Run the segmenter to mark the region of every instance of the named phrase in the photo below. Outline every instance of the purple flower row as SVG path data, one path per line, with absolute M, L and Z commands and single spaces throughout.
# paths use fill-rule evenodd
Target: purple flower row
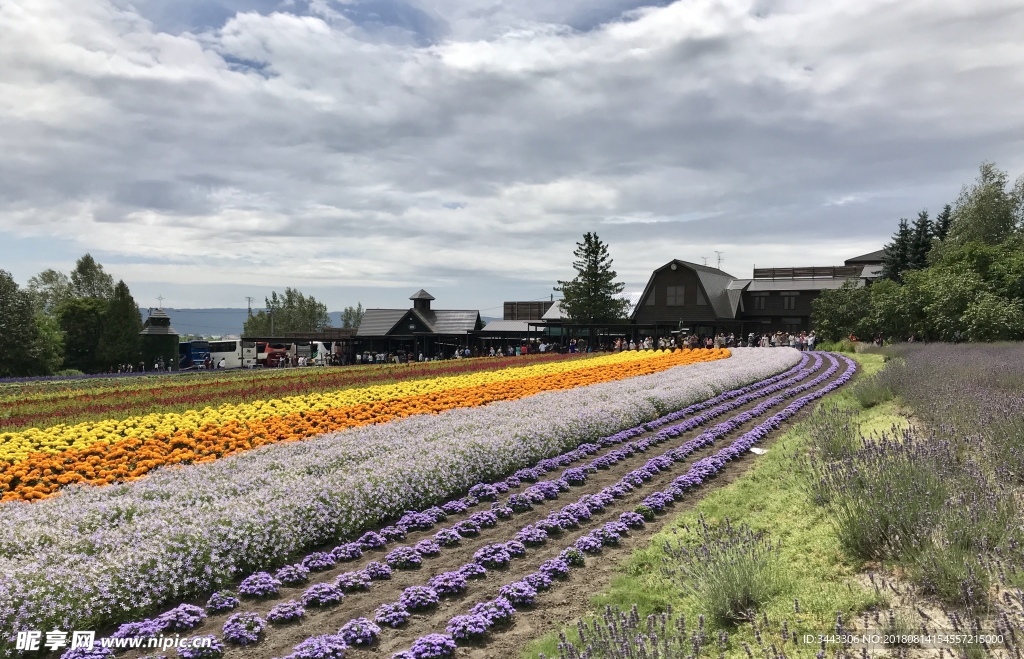
M 666 490 L 649 495 L 645 500 L 674 501 L 682 497 L 684 492 L 697 486 L 713 477 L 731 461 L 744 453 L 804 407 L 848 382 L 856 370 L 856 363 L 844 356 L 847 368 L 842 375 L 818 390 L 797 399 L 782 410 L 739 437 L 728 446 L 692 466 L 686 474 L 675 479 Z M 431 634 L 416 640 L 409 651 L 394 654 L 391 659 L 422 659 L 453 656 L 457 641 L 480 640 L 494 624 L 483 611 L 471 610 L 470 615 L 455 616 L 448 623 L 445 634 Z M 551 586 L 550 575 L 539 572 L 527 576 L 522 581 L 507 583 L 499 589 L 499 598 L 478 607 L 502 607 L 502 618 L 511 616 L 516 606 L 529 606 L 534 604 L 537 592 Z M 617 522 L 611 522 L 596 530 L 577 539 L 572 548 L 598 554 L 603 546 L 618 544 L 620 538 L 628 532 L 628 521 L 636 522 L 635 518 L 630 517 Z M 837 372 L 838 364 L 834 357 L 827 355 L 832 365 L 817 379 L 819 383 L 829 378 Z

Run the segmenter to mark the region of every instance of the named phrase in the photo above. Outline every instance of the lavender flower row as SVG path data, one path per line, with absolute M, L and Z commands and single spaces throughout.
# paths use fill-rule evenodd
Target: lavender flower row
M 465 592 L 467 577 L 484 577 L 488 568 L 504 567 L 514 558 L 526 555 L 526 544 L 541 544 L 547 540 L 548 531 L 555 533 L 574 528 L 611 503 L 652 478 L 654 474 L 685 458 L 694 452 L 792 396 L 792 391 L 807 389 L 802 385 L 772 399 L 773 403 L 760 405 L 751 412 L 745 412 L 677 448 L 649 460 L 645 466 L 630 473 L 616 484 L 595 495 L 585 495 L 536 524 L 523 527 L 512 541 L 484 546 L 474 554 L 474 561 L 456 571 L 435 576 L 426 586 L 414 586 L 406 589 L 398 602 L 380 607 L 376 614 L 376 623 L 397 628 L 408 620 L 410 612 L 432 606 L 443 596 Z M 432 652 L 441 651 L 452 639 L 473 640 L 498 621 L 489 620 L 485 610 L 512 611 L 512 604 L 531 604 L 537 590 L 551 588 L 553 578 L 568 574 L 568 564 L 562 572 L 557 565 L 544 564 L 541 570 L 503 588 L 497 600 L 479 605 L 467 616 L 453 617 L 448 630 L 452 637 L 445 641 L 443 636 L 434 635 L 418 640 L 411 651 L 416 658 L 432 656 Z M 582 562 L 582 551 L 597 553 L 604 544 L 614 544 L 631 529 L 644 525 L 643 516 L 628 511 L 621 515 L 619 521 L 606 524 L 594 532 L 577 540 L 574 551 L 580 557 L 569 564 Z M 819 383 L 831 377 L 837 369 L 837 361 L 829 355 L 830 369 L 813 381 Z M 655 502 L 662 493 L 656 493 L 644 500 L 661 511 L 665 504 Z M 820 356 L 816 356 L 814 369 L 820 367 Z M 737 407 L 748 402 L 736 400 L 733 405 Z M 809 369 L 796 380 L 802 379 L 813 370 Z M 657 441 L 668 440 L 667 433 Z
M 435 507 L 422 512 L 405 514 L 394 527 L 387 528 L 383 534 L 366 533 L 359 542 L 340 545 L 330 552 L 313 552 L 297 564 L 286 565 L 274 575 L 264 572 L 256 572 L 241 582 L 238 592 L 251 597 L 267 597 L 276 595 L 281 584 L 297 585 L 308 581 L 308 572 L 332 568 L 338 561 L 359 559 L 363 549 L 384 547 L 390 539 L 402 539 L 407 530 L 430 528 L 448 512 L 461 512 L 478 501 L 453 500 L 439 508 Z M 285 622 L 301 618 L 305 612 L 304 605 L 322 606 L 340 603 L 345 593 L 368 588 L 371 579 L 390 578 L 389 566 L 399 569 L 419 566 L 423 557 L 440 554 L 438 543 L 432 540 L 423 540 L 414 547 L 400 547 L 387 555 L 387 566 L 371 562 L 364 571 L 342 573 L 333 584 L 316 584 L 303 594 L 301 603 L 292 601 L 277 605 L 267 617 L 272 622 Z M 760 383 L 725 393 L 716 398 L 732 399 L 732 403 L 720 406 L 701 416 L 691 427 L 702 425 L 712 418 L 806 377 L 820 366 L 821 358 L 817 354 L 812 369 L 801 368 L 810 360 L 805 354 L 796 367 Z M 481 526 L 495 526 L 498 516 L 492 511 L 480 511 L 455 527 L 442 530 L 434 537 L 445 545 L 456 543 L 465 534 L 478 534 Z M 541 460 L 535 468 L 539 473 L 542 467 L 550 470 L 582 458 L 597 450 L 598 446 L 591 444 L 565 453 L 558 459 Z M 154 636 L 164 630 L 155 621 L 147 620 L 138 623 L 125 623 L 114 635 Z M 208 609 L 212 612 L 234 609 L 240 602 L 237 598 L 217 592 L 210 599 Z M 400 603 L 384 612 L 378 622 L 390 625 L 409 616 Z M 660 435 L 654 442 L 632 442 L 625 447 L 626 455 L 633 455 L 680 433 Z M 499 482 L 492 485 L 480 483 L 470 488 L 470 493 L 485 499 L 494 497 L 503 483 Z M 225 639 L 239 643 L 232 631 L 239 616 L 256 614 L 237 614 L 225 626 Z M 558 488 L 554 481 L 537 483 L 532 489 L 543 491 L 546 484 L 555 489 L 540 499 L 556 497 Z M 598 465 L 592 463 L 579 471 L 575 485 L 586 481 L 586 471 L 597 471 Z M 511 516 L 511 510 L 495 503 L 495 510 L 502 516 Z M 547 533 L 540 529 L 532 529 L 532 537 L 546 539 Z M 440 587 L 439 592 L 449 594 L 458 590 Z M 525 529 L 519 533 L 529 541 L 530 531 Z M 740 396 L 743 391 L 756 391 L 760 393 Z M 677 454 L 677 459 L 682 459 L 692 451 Z M 780 379 L 793 373 L 797 375 L 779 383 Z M 765 382 L 776 384 L 763 388 Z M 611 456 L 616 463 L 621 456 Z M 617 441 L 624 441 L 620 433 Z
M 684 367 L 624 381 L 536 395 L 516 401 L 399 420 L 300 442 L 268 446 L 212 463 L 158 471 L 142 481 L 103 488 L 75 488 L 59 497 L 29 505 L 0 505 L 0 642 L 12 640 L 13 629 L 92 628 L 144 614 L 163 603 L 208 593 L 237 576 L 282 563 L 287 556 L 377 524 L 400 511 L 439 501 L 486 479 L 658 417 L 658 409 L 679 409 L 792 366 L 801 356 L 795 351 L 735 350 L 730 359 Z
M 453 617 L 446 627 L 447 634 L 429 634 L 416 640 L 409 651 L 394 654 L 391 659 L 422 659 L 453 656 L 458 641 L 475 641 L 481 639 L 490 628 L 508 619 L 517 607 L 534 605 L 537 591 L 551 588 L 551 576 L 540 571 L 517 582 L 507 583 L 499 589 L 499 597 L 489 602 L 475 606 L 468 616 L 462 615 Z M 698 486 L 716 475 L 730 462 L 747 451 L 807 405 L 848 382 L 856 370 L 856 363 L 843 355 L 847 367 L 842 375 L 818 390 L 797 399 L 785 408 L 735 440 L 728 446 L 692 466 L 687 473 L 673 480 L 672 484 L 663 491 L 649 495 L 645 501 L 677 501 L 685 492 Z M 563 552 L 563 556 L 572 551 L 599 554 L 603 546 L 616 545 L 628 532 L 628 525 L 621 521 L 606 524 L 598 529 L 577 539 L 574 544 Z M 829 378 L 838 370 L 838 362 L 829 354 L 831 364 Z M 502 614 L 497 620 L 488 616 L 487 610 L 501 610 Z

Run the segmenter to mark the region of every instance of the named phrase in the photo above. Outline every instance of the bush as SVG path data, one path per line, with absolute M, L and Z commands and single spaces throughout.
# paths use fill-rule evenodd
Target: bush
M 698 608 L 722 626 L 753 620 L 754 613 L 785 587 L 779 563 L 778 546 L 771 542 L 767 533 L 755 532 L 745 525 L 733 526 L 727 518 L 720 526 L 709 526 L 701 515 L 694 530 L 687 529 L 689 538 L 685 538 L 675 545 L 667 544 L 663 573 L 686 592 L 692 593 L 697 598 Z
M 71 368 L 67 369 L 62 369 L 54 373 L 55 376 L 79 376 L 84 375 L 83 371 L 76 369 Z
M 888 401 L 894 397 L 892 390 L 877 377 L 871 377 L 869 378 L 861 378 L 852 388 L 852 393 L 863 409 L 867 409 Z
M 848 353 L 852 354 L 856 352 L 856 345 L 848 339 L 844 339 L 834 342 L 823 342 L 816 345 L 816 349 L 823 351 Z

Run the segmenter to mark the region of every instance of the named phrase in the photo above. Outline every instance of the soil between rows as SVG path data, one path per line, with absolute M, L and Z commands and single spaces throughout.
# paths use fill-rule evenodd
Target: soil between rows
M 260 644 L 249 647 L 226 646 L 226 657 L 282 657 L 290 653 L 295 645 L 313 635 L 335 633 L 340 626 L 357 616 L 372 619 L 374 611 L 382 604 L 395 602 L 406 587 L 425 584 L 432 576 L 454 570 L 473 560 L 473 553 L 483 545 L 510 540 L 518 530 L 586 494 L 595 494 L 654 457 L 682 444 L 715 425 L 762 403 L 762 398 L 717 417 L 710 422 L 589 476 L 585 483 L 561 494 L 559 499 L 535 505 L 534 509 L 500 521 L 497 525 L 442 551 L 438 557 L 426 558 L 418 570 L 395 570 L 390 580 L 373 582 L 369 591 L 347 594 L 342 604 L 322 609 L 308 608 L 299 623 L 267 626 Z M 606 547 L 600 556 L 587 556 L 587 567 L 573 571 L 569 580 L 555 582 L 551 590 L 539 594 L 537 607 L 517 612 L 515 624 L 506 629 L 493 631 L 485 645 L 459 648 L 459 657 L 515 657 L 536 637 L 590 611 L 590 595 L 608 586 L 619 562 L 661 529 L 669 517 L 696 504 L 705 494 L 738 478 L 757 457 L 748 453 L 708 483 L 644 528 L 631 531 L 618 547 Z M 708 456 L 792 401 L 787 399 L 769 411 L 661 473 L 576 528 L 553 536 L 542 546 L 528 548 L 528 554 L 506 568 L 489 570 L 485 580 L 470 580 L 467 593 L 443 598 L 434 609 L 412 616 L 408 623 L 397 629 L 384 627 L 378 643 L 368 649 L 352 649 L 350 656 L 389 657 L 394 652 L 406 649 L 417 638 L 432 631 L 442 633 L 449 618 L 466 612 L 474 603 L 495 597 L 499 587 L 535 571 L 543 561 L 553 558 L 576 538 L 631 510 L 652 492 L 662 489 L 697 461 Z M 330 570 L 311 574 L 309 582 L 299 587 L 282 587 L 278 597 L 259 601 L 246 600 L 235 612 L 213 615 L 189 634 L 219 634 L 226 618 L 238 611 L 255 611 L 263 617 L 275 604 L 300 597 L 314 583 L 330 582 L 343 572 L 358 570 L 371 561 L 383 561 L 384 555 L 399 545 L 410 545 L 432 536 L 439 530 L 490 506 L 484 502 L 462 514 L 452 515 L 432 529 L 408 533 L 406 540 L 381 549 L 365 551 L 359 560 L 338 564 Z M 588 461 L 622 447 L 616 444 L 587 457 Z M 819 370 L 793 386 L 797 386 L 817 376 L 829 364 L 825 359 Z M 531 484 L 526 483 L 508 493 L 521 492 Z M 635 441 L 653 434 L 657 430 L 631 439 Z M 802 414 L 784 423 L 781 431 Z M 842 375 L 842 368 L 830 380 Z M 772 433 L 769 444 L 779 433 Z

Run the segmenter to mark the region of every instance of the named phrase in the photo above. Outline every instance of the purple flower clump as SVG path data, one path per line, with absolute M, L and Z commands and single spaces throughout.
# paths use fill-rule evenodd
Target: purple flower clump
M 511 540 L 504 544 L 505 548 L 513 558 L 521 557 L 526 555 L 526 548 L 524 544 L 517 540 Z
M 458 571 L 442 573 L 430 579 L 428 583 L 429 587 L 433 588 L 439 595 L 450 595 L 462 593 L 467 589 L 467 578 Z
M 474 553 L 474 560 L 481 565 L 487 568 L 496 568 L 506 566 L 513 559 L 511 555 L 503 544 L 489 544 L 482 547 Z
M 495 513 L 490 511 L 479 511 L 470 516 L 469 520 L 474 522 L 485 528 L 489 528 L 495 526 L 497 523 L 498 519 Z
M 432 517 L 423 513 L 411 512 L 402 516 L 396 524 L 408 530 L 424 530 L 429 529 L 434 525 L 434 521 Z
M 441 546 L 450 546 L 458 543 L 462 539 L 458 532 L 451 528 L 445 528 L 437 532 L 433 537 L 434 541 Z
M 362 556 L 362 545 L 358 542 L 353 542 L 340 545 L 334 548 L 330 553 L 337 562 L 351 561 L 358 559 Z
M 485 577 L 487 572 L 486 568 L 479 564 L 480 563 L 467 563 L 459 568 L 458 572 L 468 579 L 481 579 Z
M 178 655 L 184 659 L 220 659 L 224 654 L 225 649 L 222 643 L 212 635 L 190 637 L 188 644 L 184 644 L 176 650 Z M 93 657 L 98 657 L 102 655 L 90 655 Z M 65 654 L 64 659 L 70 659 Z M 113 656 L 112 654 L 102 656 Z
M 452 527 L 461 536 L 466 537 L 478 535 L 480 532 L 480 526 L 471 520 L 467 519 L 459 522 Z
M 347 653 L 348 645 L 340 634 L 328 634 L 310 637 L 295 646 L 292 654 L 288 655 L 283 659 L 344 659 Z
M 626 525 L 627 527 L 636 529 L 637 528 L 642 528 L 646 523 L 642 515 L 634 512 L 624 512 L 619 516 L 619 521 Z
M 514 606 L 528 605 L 532 605 L 536 602 L 537 591 L 534 587 L 524 581 L 517 581 L 506 584 L 499 589 L 499 595 L 507 600 Z
M 511 494 L 508 500 L 508 506 L 515 512 L 525 512 L 532 509 L 533 505 L 528 497 L 521 493 Z
M 277 604 L 267 613 L 267 618 L 270 622 L 277 623 L 283 623 L 292 622 L 304 616 L 305 610 L 301 603 L 295 600 L 289 600 L 289 601 Z
M 222 628 L 224 640 L 237 645 L 249 645 L 257 643 L 267 623 L 254 612 L 240 612 L 229 617 Z
M 422 511 L 424 515 L 426 515 L 432 519 L 434 523 L 437 523 L 446 520 L 448 515 L 441 507 L 434 506 Z
M 386 580 L 391 578 L 392 570 L 388 565 L 374 561 L 367 564 L 363 570 L 363 573 L 367 575 L 372 580 Z
M 537 470 L 529 468 L 525 468 L 517 471 L 512 475 L 522 481 L 531 482 L 535 482 L 540 479 L 541 474 Z
M 398 526 L 388 526 L 380 530 L 380 535 L 388 541 L 402 540 L 406 537 L 406 533 L 404 529 Z
M 543 544 L 547 540 L 548 536 L 547 532 L 532 525 L 528 525 L 522 529 L 516 534 L 515 539 L 527 546 L 535 546 Z
M 470 488 L 469 495 L 474 497 L 482 501 L 490 501 L 495 499 L 498 493 L 497 489 L 492 485 L 481 483 L 479 483 Z
M 206 605 L 207 610 L 212 613 L 222 612 L 234 609 L 240 604 L 240 600 L 230 591 L 217 591 L 211 595 Z
M 266 572 L 257 572 L 244 579 L 240 584 L 238 590 L 243 595 L 254 597 L 268 597 L 277 594 L 281 582 Z
M 323 571 L 332 568 L 337 562 L 335 558 L 331 553 L 323 552 L 315 552 L 306 556 L 302 561 L 303 566 L 312 571 Z
M 433 588 L 421 586 L 413 586 L 405 589 L 402 593 L 398 602 L 410 611 L 414 611 L 428 608 L 437 604 L 439 601 L 438 593 Z
M 349 646 L 369 646 L 375 641 L 381 632 L 381 628 L 364 617 L 360 617 L 349 621 L 340 628 L 338 633 Z
M 150 638 L 158 635 L 163 631 L 163 627 L 158 621 L 150 619 L 146 619 L 142 621 L 132 622 L 122 624 L 110 637 L 115 639 L 138 638 Z
M 336 579 L 334 584 L 344 592 L 350 592 L 364 590 L 368 590 L 370 586 L 370 577 L 363 571 L 351 571 L 340 574 Z
M 465 504 L 458 500 L 455 500 L 444 503 L 441 507 L 447 514 L 457 514 L 465 512 L 468 508 Z
M 504 482 L 509 488 L 513 488 L 521 486 L 521 479 L 514 475 L 506 478 Z
M 510 488 L 509 484 L 504 481 L 500 481 L 493 484 L 492 486 L 497 494 L 503 494 L 507 492 Z
M 300 564 L 291 564 L 281 567 L 275 574 L 275 578 L 284 584 L 291 585 L 301 584 L 308 581 L 309 573 L 309 569 Z
M 440 659 L 453 656 L 457 647 L 454 640 L 451 636 L 433 633 L 419 638 L 412 644 L 409 654 L 413 659 Z
M 61 659 L 109 659 L 114 657 L 115 655 L 112 649 L 103 647 L 96 642 L 94 645 L 88 648 L 81 647 L 77 648 L 73 648 L 66 651 L 61 655 Z
M 450 619 L 446 627 L 446 631 L 457 641 L 470 641 L 477 640 L 483 637 L 491 626 L 490 620 L 481 614 L 458 615 Z
M 202 623 L 206 617 L 206 613 L 203 608 L 188 604 L 182 604 L 177 607 L 166 612 L 157 617 L 156 621 L 164 631 L 184 631 L 192 629 Z
M 600 539 L 589 534 L 580 537 L 575 541 L 574 546 L 578 549 L 586 553 L 597 554 L 601 552 L 603 544 Z
M 533 526 L 537 529 L 543 531 L 548 535 L 559 532 L 562 530 L 556 519 L 549 517 L 538 520 Z
M 617 546 L 620 542 L 620 534 L 610 530 L 606 526 L 593 530 L 590 534 L 591 537 L 600 542 L 601 545 L 606 546 Z
M 438 543 L 430 539 L 425 539 L 416 543 L 414 550 L 422 556 L 435 556 L 441 553 L 441 549 Z
M 493 600 L 476 604 L 470 609 L 470 614 L 477 615 L 482 615 L 488 619 L 492 625 L 499 625 L 510 621 L 515 613 L 515 608 L 508 600 L 503 597 L 498 597 Z
M 344 598 L 344 594 L 341 589 L 332 584 L 326 583 L 319 583 L 312 586 L 305 591 L 302 596 L 302 603 L 306 606 L 312 606 L 319 607 L 332 605 L 340 603 Z
M 560 554 L 558 558 L 566 563 L 570 566 L 577 567 L 585 566 L 585 558 L 583 553 L 576 547 L 570 547 L 563 550 Z
M 514 513 L 513 509 L 509 505 L 499 502 L 492 503 L 491 511 L 498 519 L 507 519 L 512 517 Z
M 569 576 L 570 570 L 570 566 L 565 560 L 559 559 L 551 559 L 541 564 L 538 571 L 552 578 L 564 578 Z
M 571 485 L 581 485 L 585 483 L 587 479 L 587 473 L 582 469 L 577 467 L 577 468 L 566 469 L 561 476 Z
M 376 609 L 374 619 L 376 623 L 394 628 L 396 628 L 407 622 L 410 616 L 409 612 L 401 603 L 382 604 Z
M 552 578 L 543 572 L 538 571 L 527 575 L 522 579 L 523 582 L 531 586 L 537 591 L 545 591 L 550 589 L 552 585 Z
M 389 540 L 382 535 L 371 531 L 363 534 L 357 541 L 360 546 L 364 549 L 372 549 L 384 547 Z
M 390 567 L 398 569 L 411 569 L 420 566 L 422 562 L 420 554 L 412 547 L 405 546 L 394 549 L 385 556 L 385 561 Z

